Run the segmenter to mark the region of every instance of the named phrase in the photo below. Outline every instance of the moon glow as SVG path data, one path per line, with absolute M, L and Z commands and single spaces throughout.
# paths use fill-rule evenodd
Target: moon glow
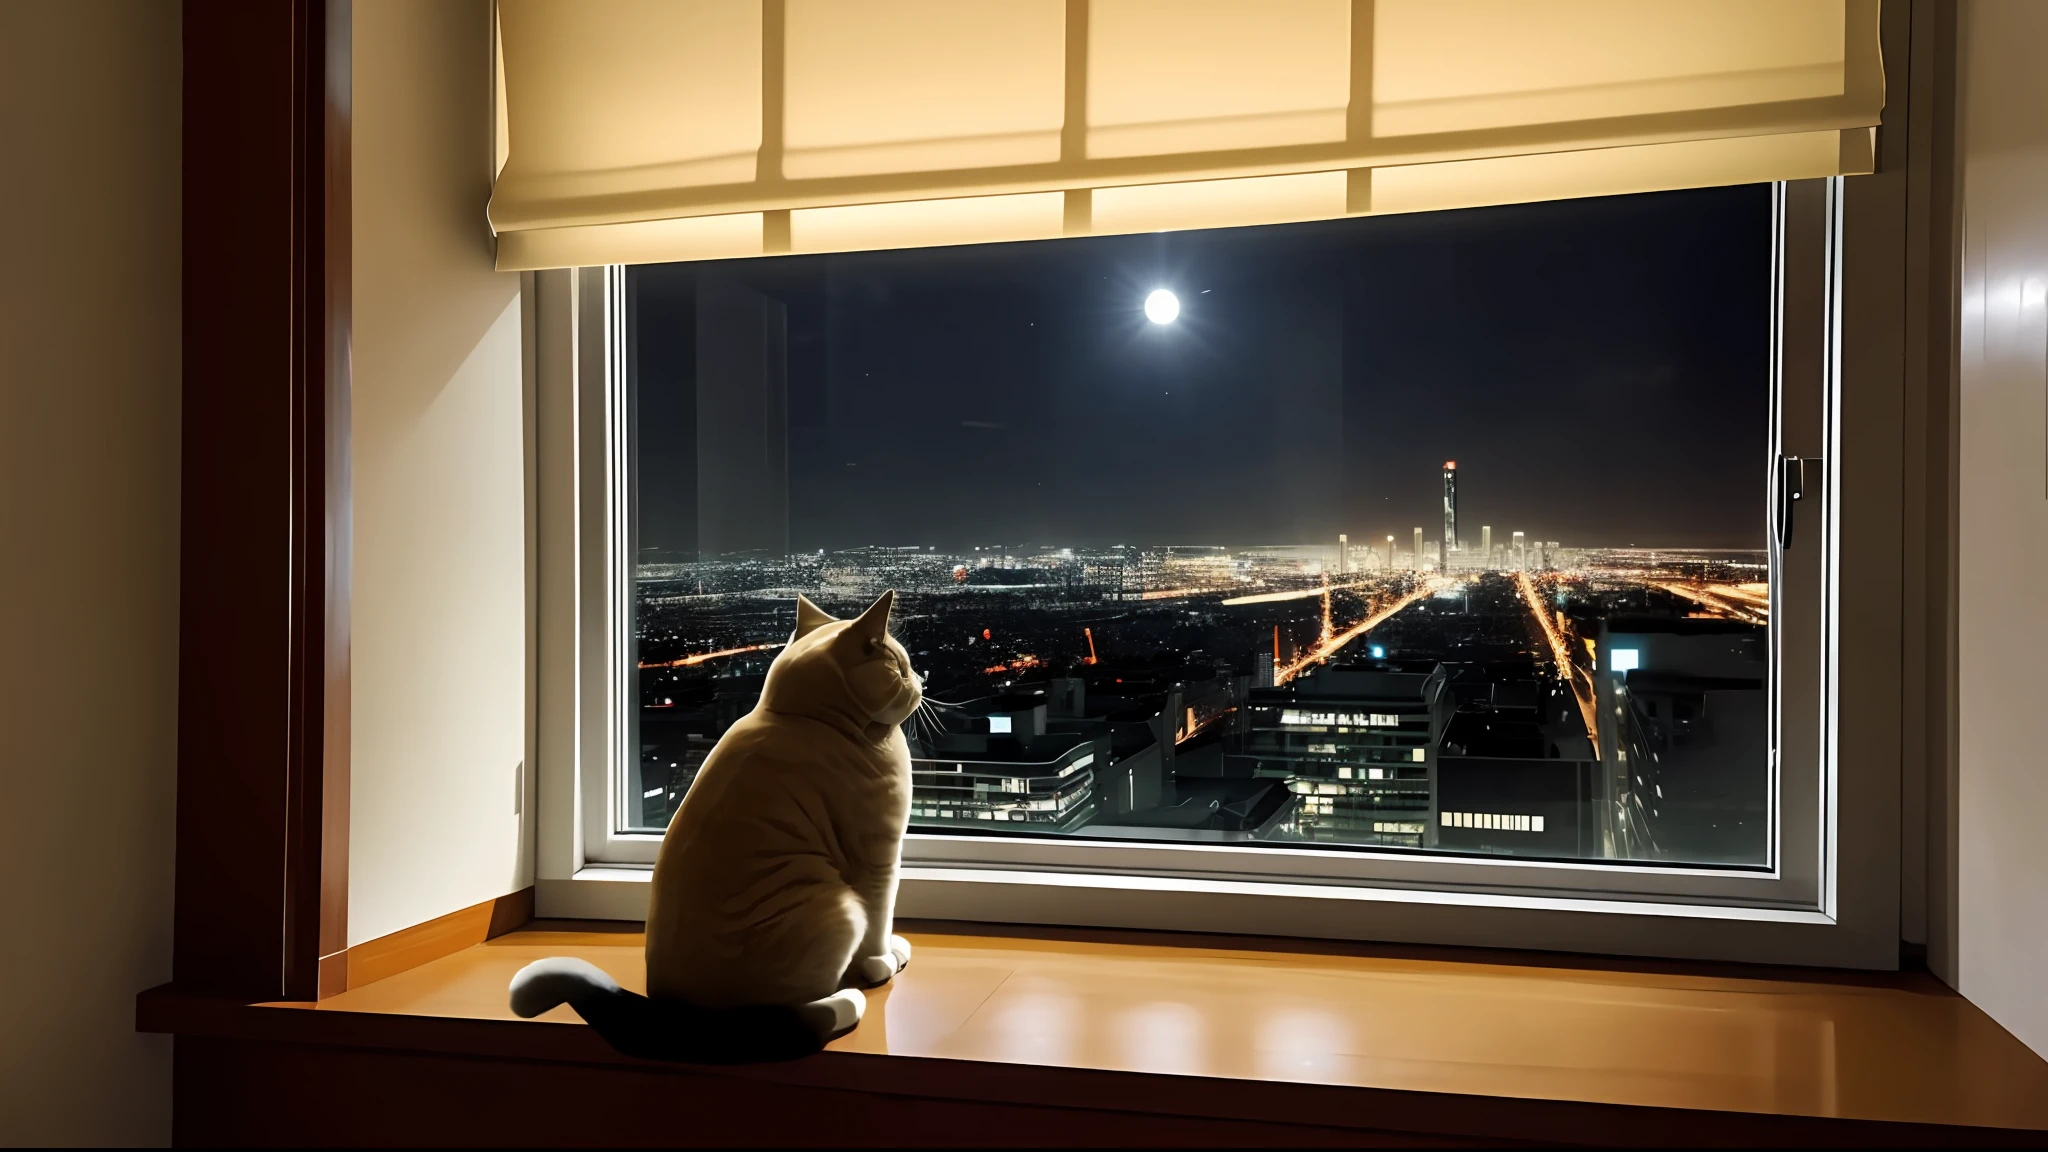
M 1180 311 L 1180 304 L 1174 293 L 1163 288 L 1153 290 L 1146 298 L 1144 304 L 1144 310 L 1147 317 L 1152 323 L 1162 325 L 1174 323 Z

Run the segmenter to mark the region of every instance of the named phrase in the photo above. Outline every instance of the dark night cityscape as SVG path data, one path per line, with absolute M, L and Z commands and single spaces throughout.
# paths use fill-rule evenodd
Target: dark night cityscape
M 1734 188 L 1315 225 L 635 269 L 638 719 L 637 828 L 661 830 L 718 735 L 753 706 L 801 592 L 838 615 L 896 589 L 895 627 L 940 707 L 908 727 L 915 772 L 912 827 L 925 831 L 1325 846 L 1746 866 L 1769 864 L 1768 565 L 1762 546 L 1767 414 L 1767 189 Z

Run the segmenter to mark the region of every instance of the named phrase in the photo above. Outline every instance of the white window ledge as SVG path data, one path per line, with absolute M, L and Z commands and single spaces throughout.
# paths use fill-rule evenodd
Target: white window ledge
M 1357 886 L 997 869 L 905 867 L 897 912 L 904 919 L 997 922 L 1020 925 L 1100 926 L 1171 931 L 1520 948 L 1632 955 L 1670 955 L 1675 940 L 1701 958 L 1865 967 L 1842 944 L 1841 924 L 1823 913 L 1803 910 Z M 536 911 L 545 918 L 644 920 L 651 868 L 600 866 L 581 869 L 571 879 L 539 880 Z

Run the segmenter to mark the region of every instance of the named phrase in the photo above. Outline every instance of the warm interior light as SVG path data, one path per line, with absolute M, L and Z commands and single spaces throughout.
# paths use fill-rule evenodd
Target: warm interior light
M 1174 322 L 1180 311 L 1179 301 L 1172 291 L 1161 288 L 1153 291 L 1148 295 L 1144 303 L 1145 314 L 1151 322 L 1162 325 Z

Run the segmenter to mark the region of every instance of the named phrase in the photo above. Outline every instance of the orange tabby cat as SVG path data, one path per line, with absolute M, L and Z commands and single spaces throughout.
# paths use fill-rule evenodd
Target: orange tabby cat
M 908 748 L 900 726 L 920 705 L 921 685 L 904 648 L 886 631 L 894 593 L 885 593 L 856 620 L 835 620 L 799 596 L 796 631 L 769 669 L 760 703 L 718 741 L 670 824 L 655 866 L 646 931 L 647 997 L 626 992 L 594 965 L 567 957 L 538 961 L 514 976 L 510 994 L 515 1012 L 529 1017 L 567 1001 L 622 1051 L 663 1058 L 716 1062 L 804 1055 L 857 1023 L 866 1002 L 859 989 L 885 983 L 910 960 L 909 944 L 891 933 L 900 845 L 907 825 L 911 784 Z

